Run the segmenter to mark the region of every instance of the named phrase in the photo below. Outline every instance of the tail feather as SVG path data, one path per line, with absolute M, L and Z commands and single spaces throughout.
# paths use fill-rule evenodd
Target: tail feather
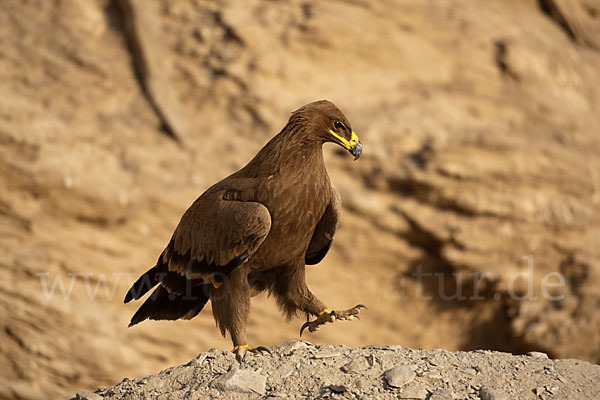
M 203 284 L 191 287 L 190 293 L 179 295 L 173 293 L 169 293 L 161 284 L 146 300 L 133 316 L 129 325 L 130 327 L 139 323 L 147 319 L 158 320 L 174 320 L 182 318 L 186 319 L 190 319 L 196 316 L 203 308 L 209 299 L 210 285 Z
M 147 292 L 159 283 L 160 274 L 162 270 L 163 265 L 159 264 L 150 269 L 141 276 L 139 278 L 132 286 L 127 293 L 124 300 L 124 303 L 127 303 L 134 299 L 137 300 L 144 296 Z

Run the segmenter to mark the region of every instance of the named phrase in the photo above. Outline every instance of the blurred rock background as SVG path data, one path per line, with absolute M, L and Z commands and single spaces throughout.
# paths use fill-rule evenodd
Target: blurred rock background
M 365 302 L 369 307 L 361 322 L 333 324 L 305 338 L 311 342 L 354 345 L 398 344 L 413 348 L 492 349 L 517 353 L 540 349 L 555 357 L 600 361 L 600 3 L 596 0 L 396 0 L 280 1 L 138 0 L 3 0 L 0 4 L 0 388 L 0 397 L 29 399 L 61 397 L 179 364 L 212 347 L 228 348 L 231 344 L 217 333 L 209 307 L 193 321 L 148 322 L 127 330 L 127 323 L 138 304 L 121 304 L 130 283 L 155 262 L 183 212 L 206 187 L 242 166 L 282 127 L 291 111 L 308 102 L 325 98 L 342 107 L 364 144 L 363 158 L 356 162 L 333 146 L 324 146 L 331 179 L 342 195 L 346 209 L 332 250 L 324 262 L 309 269 L 309 285 L 327 304 L 337 308 Z M 254 298 L 248 330 L 251 345 L 272 345 L 298 336 L 301 319 L 287 325 L 270 298 Z

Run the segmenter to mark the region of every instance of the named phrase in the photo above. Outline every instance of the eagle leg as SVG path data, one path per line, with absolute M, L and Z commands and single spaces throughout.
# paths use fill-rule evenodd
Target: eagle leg
M 337 320 L 349 320 L 360 319 L 359 314 L 362 308 L 367 309 L 366 305 L 360 304 L 347 310 L 338 311 L 334 311 L 326 308 L 320 313 L 315 321 L 310 321 L 305 323 L 301 328 L 300 333 L 301 337 L 304 329 L 308 328 L 309 332 L 314 332 L 320 328 L 323 325 L 329 322 L 333 322 Z

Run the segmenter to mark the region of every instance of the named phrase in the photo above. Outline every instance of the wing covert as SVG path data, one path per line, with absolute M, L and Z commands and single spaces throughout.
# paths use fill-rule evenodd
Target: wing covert
M 190 207 L 182 217 L 163 256 L 163 260 L 168 266 L 168 270 L 177 272 L 189 279 L 201 278 L 205 275 L 216 273 L 227 273 L 247 260 L 256 250 L 264 240 L 270 231 L 271 221 L 270 213 L 265 206 L 257 202 L 233 200 L 227 193 L 218 192 L 202 196 Z

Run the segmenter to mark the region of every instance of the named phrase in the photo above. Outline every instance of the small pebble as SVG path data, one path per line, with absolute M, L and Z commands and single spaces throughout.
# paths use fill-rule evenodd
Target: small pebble
M 501 392 L 495 389 L 483 386 L 480 390 L 479 392 L 479 396 L 481 400 L 508 400 L 507 396 L 506 396 Z
M 215 380 L 213 383 L 214 387 L 222 391 L 233 391 L 245 393 L 265 394 L 266 377 L 254 371 L 236 368 L 233 369 Z
M 341 353 L 339 352 L 331 351 L 327 351 L 314 355 L 313 358 L 316 359 L 321 359 L 332 358 L 341 356 Z
M 347 391 L 347 388 L 343 385 L 330 385 L 329 388 L 332 392 L 337 393 L 343 393 Z
M 416 378 L 416 374 L 413 366 L 407 365 L 401 365 L 393 368 L 385 372 L 384 376 L 389 386 L 398 388 L 403 386 L 410 382 Z
M 359 373 L 369 368 L 369 364 L 367 360 L 363 357 L 361 357 L 348 363 L 341 367 L 341 370 L 345 373 Z
M 547 354 L 542 352 L 532 351 L 533 352 L 528 352 L 527 355 L 534 358 L 548 359 L 549 358 Z
M 449 389 L 445 388 L 441 388 L 434 391 L 428 400 L 452 400 L 457 398 L 457 397 L 454 392 L 453 392 Z
M 409 384 L 406 388 L 401 391 L 399 398 L 402 399 L 415 399 L 422 400 L 426 399 L 429 394 L 428 390 L 424 386 L 417 382 Z

